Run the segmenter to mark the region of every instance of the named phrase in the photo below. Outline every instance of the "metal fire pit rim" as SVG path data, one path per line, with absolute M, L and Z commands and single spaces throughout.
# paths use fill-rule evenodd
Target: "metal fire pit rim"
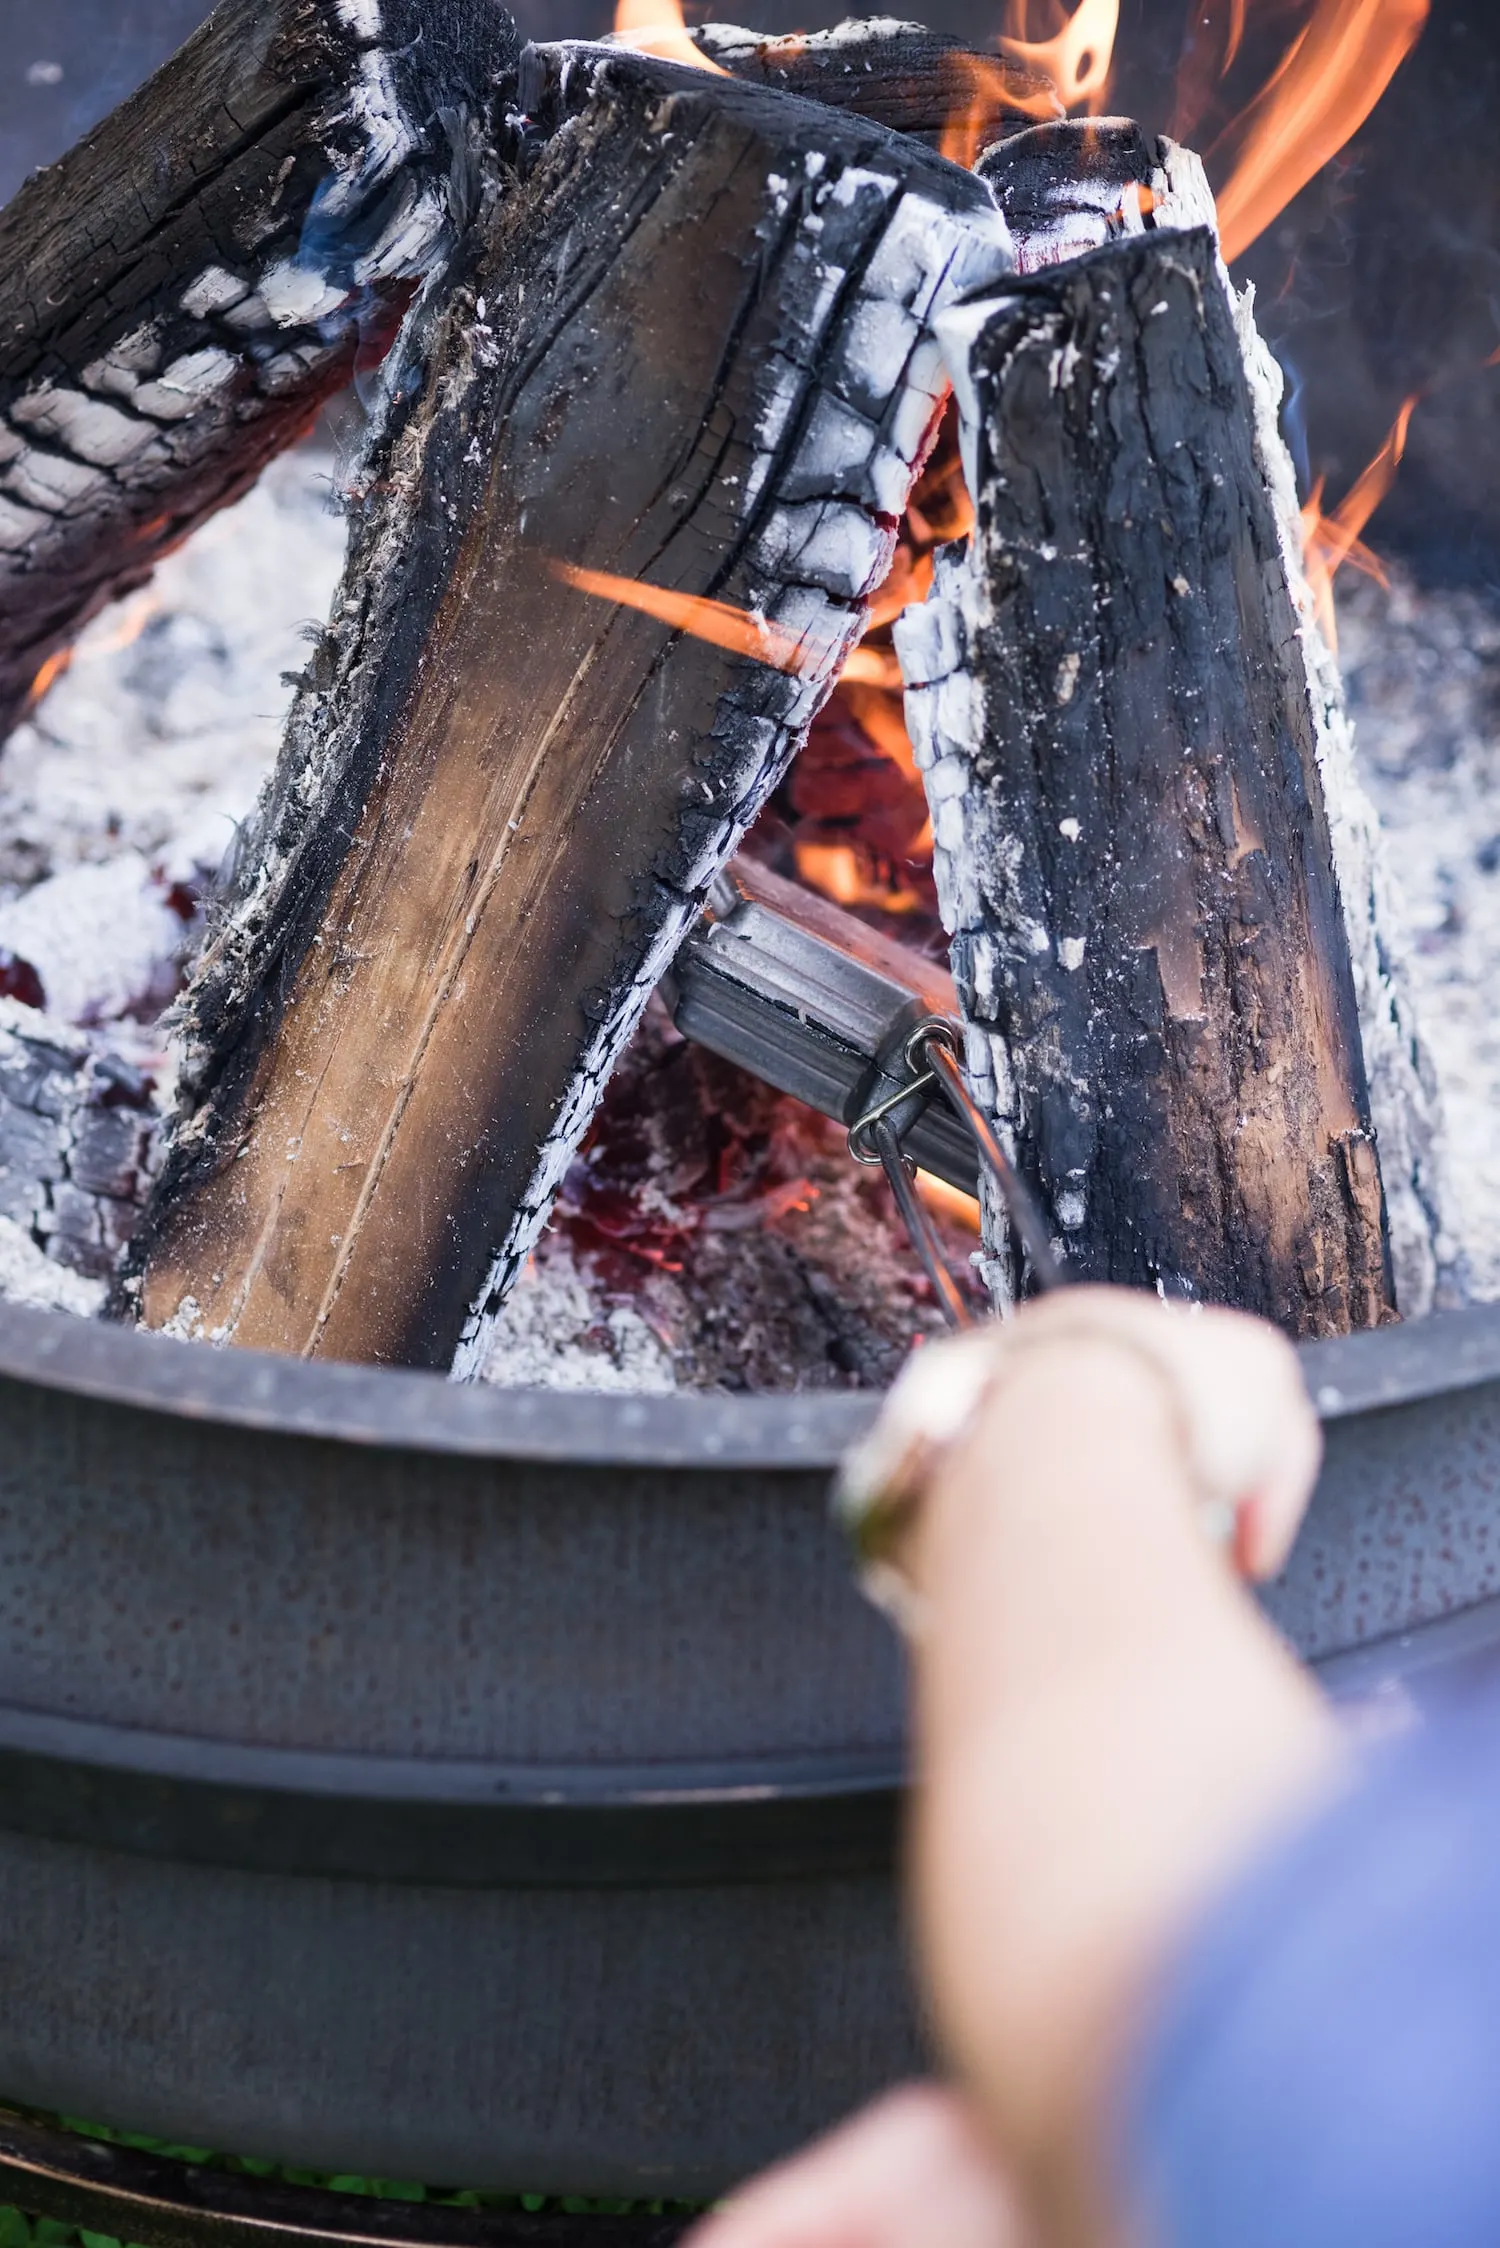
M 54 1313 L 0 1304 L 0 1377 L 116 1406 L 276 1435 L 303 1436 L 356 1446 L 522 1462 L 650 1468 L 829 1470 L 872 1419 L 880 1400 L 873 1392 L 634 1396 L 467 1387 L 425 1372 L 283 1358 L 246 1350 L 218 1350 Z M 1500 1304 L 1437 1313 L 1419 1322 L 1300 1346 L 1309 1391 L 1328 1422 L 1500 1380 Z
M 175 1862 L 277 1874 L 443 1888 L 629 1888 L 795 1880 L 884 1871 L 893 1861 L 906 1775 L 904 1754 L 892 1748 L 654 1763 L 537 1764 L 307 1750 L 152 1730 L 0 1705 L 0 1830 Z

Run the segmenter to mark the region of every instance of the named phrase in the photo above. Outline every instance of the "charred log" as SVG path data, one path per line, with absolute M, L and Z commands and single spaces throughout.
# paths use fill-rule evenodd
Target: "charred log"
M 0 215 L 0 739 L 15 723 L 43 666 L 105 602 L 143 580 L 163 553 L 252 482 L 268 459 L 306 430 L 325 399 L 382 356 L 419 278 L 433 266 L 473 198 L 479 121 L 517 54 L 510 18 L 488 0 L 228 0 L 160 71 L 61 162 L 34 175 Z
M 157 1123 L 151 1081 L 123 1060 L 98 1051 L 85 1036 L 12 1000 L 0 998 L 0 1218 L 38 1253 L 70 1272 L 101 1283 L 113 1274 L 124 1246 L 135 1230 L 148 1189 Z M 16 1243 L 0 1241 L 0 1262 Z
M 409 360 L 356 523 L 349 570 L 230 906 L 189 996 L 186 1104 L 137 1258 L 146 1321 L 299 1353 L 446 1365 L 467 1326 L 464 1370 L 483 1360 L 485 1323 L 526 1259 L 623 1044 L 712 881 L 786 766 L 860 627 L 945 390 L 929 322 L 941 305 L 1007 270 L 1008 241 L 983 185 L 912 143 L 773 91 L 604 50 L 530 50 L 517 167 L 461 250 L 423 365 Z M 764 620 L 777 661 L 680 635 L 557 574 L 559 561 Z
M 829 32 L 768 37 L 725 24 L 707 23 L 692 34 L 703 53 L 732 74 L 859 114 L 970 161 L 994 142 L 1043 118 L 1063 115 L 1054 83 L 1035 68 L 995 54 L 979 54 L 960 40 L 913 23 L 879 19 L 847 21 Z
M 1392 1288 L 1353 977 L 1318 763 L 1309 684 L 1277 528 L 1259 461 L 1245 366 L 1211 236 L 1201 231 L 1128 239 L 1021 280 L 1002 299 L 952 315 L 944 331 L 957 370 L 977 523 L 971 561 L 950 552 L 934 602 L 900 628 L 914 736 L 934 809 L 938 876 L 970 1036 L 970 1076 L 1048 1197 L 1066 1255 L 1078 1274 L 1244 1306 L 1303 1336 L 1374 1324 L 1391 1314 Z M 992 1246 L 1002 1267 L 1009 1253 L 991 1211 Z
M 1422 1315 L 1434 1302 L 1445 1245 L 1441 1228 L 1443 1135 L 1434 1073 L 1411 996 L 1378 817 L 1361 779 L 1338 666 L 1304 570 L 1302 521 L 1294 465 L 1278 424 L 1285 378 L 1256 326 L 1253 292 L 1234 292 L 1221 264 L 1218 277 L 1232 307 L 1252 408 L 1255 455 L 1271 505 L 1297 622 L 1320 776 L 1353 971 L 1372 1114 L 1378 1143 L 1398 1300 L 1405 1316 Z M 1030 272 L 1124 236 L 1217 225 L 1213 199 L 1196 156 L 1123 120 L 1073 120 L 1034 129 L 990 150 L 979 164 L 1011 226 L 1019 270 Z

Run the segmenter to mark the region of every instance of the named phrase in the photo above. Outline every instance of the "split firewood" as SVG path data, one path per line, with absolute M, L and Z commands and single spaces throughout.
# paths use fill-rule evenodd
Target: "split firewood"
M 1235 292 L 1221 263 L 1217 276 L 1230 303 L 1251 406 L 1255 457 L 1271 508 L 1295 616 L 1303 678 L 1357 1001 L 1371 1116 L 1378 1148 L 1397 1301 L 1404 1316 L 1421 1316 L 1433 1305 L 1442 1259 L 1442 1130 L 1434 1072 L 1416 1016 L 1399 937 L 1400 925 L 1377 812 L 1357 772 L 1353 734 L 1339 669 L 1303 565 L 1303 529 L 1294 464 L 1279 425 L 1285 377 L 1256 326 L 1253 289 Z M 1198 158 L 1124 119 L 1090 119 L 1037 127 L 989 149 L 978 162 L 1011 226 L 1019 271 L 1030 272 L 1130 235 L 1217 225 L 1213 198 Z
M 420 277 L 432 268 L 473 197 L 479 123 L 518 46 L 509 18 L 488 0 L 226 0 L 180 52 L 61 162 L 34 175 L 0 214 L 0 739 L 12 728 L 48 663 L 105 602 L 144 580 L 163 553 L 250 485 L 270 457 L 299 437 L 360 364 L 379 361 Z
M 1000 55 L 978 53 L 959 39 L 913 23 L 879 18 L 844 22 L 831 31 L 768 37 L 730 25 L 710 22 L 691 34 L 706 56 L 732 74 L 865 116 L 895 130 L 915 135 L 956 160 L 970 163 L 994 142 L 1041 119 L 1062 117 L 1062 105 L 1052 80 L 1032 66 Z
M 971 559 L 949 549 L 933 602 L 899 628 L 914 737 L 934 810 L 938 879 L 969 1036 L 970 1077 L 1048 1198 L 1068 1261 L 1079 1275 L 1245 1307 L 1302 1336 L 1372 1325 L 1391 1315 L 1393 1292 L 1356 997 L 1318 759 L 1309 680 L 1275 517 L 1259 458 L 1243 353 L 1210 232 L 1141 232 L 1017 280 L 988 305 L 964 307 L 941 323 L 963 413 L 967 469 L 978 515 Z M 1000 1213 L 988 1212 L 1002 1292 L 1016 1285 Z
M 783 771 L 858 634 L 946 391 L 929 325 L 942 306 L 1008 270 L 1008 239 L 984 185 L 910 141 L 783 93 L 614 51 L 562 46 L 523 57 L 516 155 L 456 258 L 446 302 L 398 369 L 332 626 L 293 713 L 281 765 L 227 908 L 188 996 L 184 1110 L 138 1250 L 134 1282 L 147 1323 L 306 1354 L 444 1365 L 482 1361 L 485 1324 L 526 1259 L 615 1059 L 714 878 Z

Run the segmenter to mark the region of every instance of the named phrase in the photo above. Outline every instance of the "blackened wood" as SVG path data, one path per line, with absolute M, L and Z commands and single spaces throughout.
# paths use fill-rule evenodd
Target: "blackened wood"
M 1174 195 L 1175 144 L 1147 132 L 1131 119 L 1081 118 L 1032 125 L 985 148 L 976 164 L 1012 228 L 1019 271 L 1026 272 L 1087 252 L 1109 240 L 1147 231 L 1181 194 Z M 1212 208 L 1205 188 L 1202 208 L 1194 216 L 1200 224 Z M 1172 224 L 1190 223 L 1177 214 Z
M 734 26 L 709 23 L 691 34 L 706 55 L 732 74 L 865 116 L 968 161 L 1006 134 L 1017 133 L 1041 118 L 1063 114 L 1053 81 L 1032 67 L 995 54 L 980 54 L 960 40 L 917 24 L 878 18 L 847 21 L 830 31 L 763 38 Z
M 16 720 L 43 665 L 105 601 L 144 579 L 163 552 L 248 486 L 273 454 L 294 440 L 361 361 L 379 361 L 418 279 L 435 261 L 472 195 L 475 139 L 497 83 L 513 68 L 518 44 L 508 16 L 490 0 L 226 0 L 180 51 L 61 162 L 34 175 L 0 215 L 0 738 Z
M 967 322 L 966 438 L 978 516 L 972 563 L 950 560 L 933 610 L 902 633 L 915 731 L 934 809 L 939 877 L 978 1090 L 1048 1197 L 1069 1261 L 1078 1274 L 1243 1306 L 1301 1336 L 1375 1324 L 1392 1309 L 1382 1203 L 1347 942 L 1317 764 L 1308 686 L 1277 529 L 1257 460 L 1243 359 L 1208 233 L 1127 240 L 1017 282 L 1013 294 L 947 324 L 951 352 Z
M 1435 1077 L 1414 1003 L 1401 916 L 1395 904 L 1379 819 L 1361 778 L 1338 665 L 1304 569 L 1303 532 L 1296 473 L 1280 424 L 1285 377 L 1256 327 L 1253 291 L 1234 292 L 1222 267 L 1219 281 L 1229 296 L 1251 398 L 1256 460 L 1271 503 L 1296 618 L 1322 786 L 1351 957 L 1371 1111 L 1378 1142 L 1397 1301 L 1404 1316 L 1420 1316 L 1434 1303 L 1443 1249 L 1442 1129 Z M 1012 229 L 1018 269 L 1025 273 L 1130 234 L 1217 226 L 1213 200 L 1200 162 L 1191 152 L 1122 120 L 1070 120 L 1029 130 L 992 149 L 979 163 Z
M 20 1227 L 35 1246 L 64 1267 L 94 1279 L 110 1278 L 138 1222 L 149 1185 L 158 1119 L 151 1080 L 119 1058 L 100 1051 L 81 1033 L 51 1021 L 31 1007 L 0 998 L 0 1216 Z
M 185 1112 L 143 1242 L 144 1317 L 299 1353 L 447 1365 L 475 1301 L 464 1366 L 480 1362 L 483 1321 L 522 1266 L 623 1043 L 713 880 L 786 766 L 860 627 L 946 387 L 926 324 L 934 307 L 1006 271 L 1009 243 L 984 186 L 915 144 L 775 91 L 606 50 L 567 47 L 523 57 L 520 166 L 467 241 L 444 309 L 371 474 L 335 619 L 293 716 L 280 771 L 229 911 L 190 994 Z M 705 644 L 560 581 L 557 559 L 762 614 L 805 649 L 800 674 Z

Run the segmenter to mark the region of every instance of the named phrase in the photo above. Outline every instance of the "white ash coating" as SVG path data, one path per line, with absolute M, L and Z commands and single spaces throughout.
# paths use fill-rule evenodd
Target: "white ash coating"
M 644 1318 L 629 1305 L 610 1305 L 601 1299 L 565 1242 L 550 1243 L 527 1264 L 493 1324 L 481 1380 L 498 1387 L 661 1395 L 676 1391 L 678 1384 L 671 1354 Z
M 1439 1303 L 1500 1300 L 1500 852 L 1500 598 L 1464 589 L 1424 590 L 1401 568 L 1392 568 L 1388 591 L 1348 570 L 1338 579 L 1339 653 L 1358 741 L 1360 774 L 1379 815 L 1385 858 L 1399 870 L 1390 895 L 1403 961 L 1434 1073 L 1445 1127 Z
M 102 1310 L 107 1290 L 105 1281 L 81 1275 L 52 1260 L 24 1228 L 8 1217 L 0 1216 L 0 1300 L 30 1309 L 58 1311 L 85 1318 L 97 1317 Z

